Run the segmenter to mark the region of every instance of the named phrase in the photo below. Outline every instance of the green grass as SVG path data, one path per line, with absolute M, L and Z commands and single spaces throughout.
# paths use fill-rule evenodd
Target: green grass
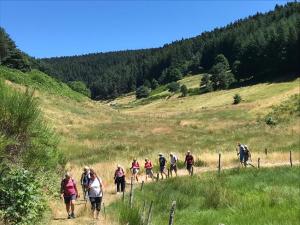
M 74 99 L 78 101 L 84 99 L 84 96 L 81 94 L 72 90 L 68 85 L 53 78 L 42 72 L 37 70 L 33 70 L 29 72 L 24 73 L 20 71 L 15 69 L 11 69 L 3 66 L 0 66 L 0 75 L 3 79 L 8 80 L 14 83 L 26 86 L 37 90 L 46 92 L 52 94 L 67 97 Z
M 299 223 L 300 214 L 299 167 L 281 167 L 283 168 L 255 169 L 236 169 L 227 171 L 223 171 L 220 177 L 215 173 L 208 173 L 192 177 L 183 177 L 167 180 L 163 182 L 149 184 L 145 186 L 142 193 L 138 187 L 134 192 L 134 201 L 135 211 L 143 209 L 144 199 L 148 208 L 150 202 L 154 201 L 154 210 L 152 214 L 152 224 L 161 225 L 168 223 L 169 212 L 172 201 L 176 201 L 175 224 L 206 225 L 216 224 L 247 225 L 253 224 L 286 225 L 295 225 Z M 120 218 L 123 211 L 119 208 L 122 203 L 118 202 L 111 206 L 110 213 L 115 214 L 115 217 Z M 124 215 L 121 221 L 125 224 L 130 221 L 130 217 L 124 222 Z M 120 209 L 117 213 L 116 209 Z

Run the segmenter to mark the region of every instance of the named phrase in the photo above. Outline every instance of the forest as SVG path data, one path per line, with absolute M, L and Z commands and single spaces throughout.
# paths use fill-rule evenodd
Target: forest
M 158 84 L 166 84 L 180 79 L 184 76 L 202 73 L 208 74 L 202 84 L 212 84 L 210 90 L 224 89 L 240 85 L 244 82 L 253 82 L 272 81 L 285 78 L 300 71 L 299 55 L 300 25 L 300 3 L 292 2 L 282 6 L 276 5 L 274 10 L 263 14 L 261 13 L 233 22 L 224 27 L 215 29 L 209 32 L 204 32 L 200 35 L 192 38 L 176 41 L 159 48 L 121 51 L 73 56 L 34 59 L 24 54 L 27 63 L 58 79 L 68 83 L 79 81 L 84 82 L 90 91 L 91 99 L 110 99 L 135 90 L 142 86 L 147 86 L 153 89 Z M 0 38 L 0 55 L 1 64 L 11 66 L 10 57 L 5 57 L 5 52 L 6 45 L 2 45 L 4 38 Z M 8 36 L 2 28 L 1 35 Z

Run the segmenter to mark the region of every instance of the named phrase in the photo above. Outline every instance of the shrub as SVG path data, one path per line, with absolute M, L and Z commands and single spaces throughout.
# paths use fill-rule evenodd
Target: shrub
M 69 82 L 68 84 L 73 90 L 82 94 L 88 97 L 91 97 L 91 93 L 90 89 L 87 88 L 86 84 L 81 81 L 71 81 L 73 82 Z
M 126 205 L 124 205 L 122 204 L 119 208 L 119 219 L 121 223 L 121 224 L 128 225 L 142 225 L 142 219 L 138 209 L 136 208 L 131 208 Z
M 187 96 L 188 92 L 188 90 L 186 86 L 187 85 L 182 85 L 180 89 L 182 96 L 183 97 Z
M 148 87 L 144 86 L 140 86 L 136 91 L 136 97 L 137 99 L 144 98 L 148 97 L 150 94 L 150 89 Z
M 157 88 L 159 85 L 158 81 L 156 79 L 152 79 L 151 83 L 151 87 L 153 90 Z
M 0 209 L 2 218 L 6 224 L 23 225 L 27 225 L 34 224 L 42 215 L 45 208 L 45 200 L 40 186 L 37 179 L 35 178 L 33 174 L 28 171 L 21 168 L 15 168 L 8 171 L 7 174 L 1 176 L 0 181 Z
M 241 96 L 239 94 L 235 94 L 233 98 L 233 104 L 239 104 L 242 100 Z
M 172 82 L 168 84 L 167 87 L 170 92 L 177 92 L 180 88 L 180 84 L 176 82 Z

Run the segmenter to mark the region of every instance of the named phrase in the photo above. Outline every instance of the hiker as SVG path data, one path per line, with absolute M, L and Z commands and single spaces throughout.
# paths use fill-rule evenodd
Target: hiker
M 123 169 L 120 165 L 117 165 L 117 168 L 115 172 L 114 177 L 115 183 L 117 187 L 117 193 L 120 193 L 125 191 L 125 173 Z
M 132 172 L 132 174 L 135 180 L 138 182 L 138 175 L 140 167 L 138 162 L 136 158 L 134 158 L 132 164 L 131 168 L 130 168 Z
M 86 199 L 88 189 L 88 185 L 90 178 L 90 171 L 89 167 L 85 166 L 83 170 L 83 172 L 81 176 L 81 179 L 80 180 L 83 192 L 83 195 L 85 201 Z
M 174 171 L 176 176 L 177 176 L 177 163 L 178 159 L 177 156 L 172 153 L 170 153 L 170 173 L 172 178 L 172 171 Z
M 238 143 L 237 146 L 238 146 L 237 151 L 237 156 L 239 156 L 241 166 L 242 165 L 244 165 L 244 154 L 245 152 L 244 145 L 243 145 L 240 143 Z
M 244 167 L 247 167 L 247 165 L 251 165 L 249 166 L 256 167 L 250 163 L 249 160 L 252 161 L 251 158 L 251 153 L 247 145 L 244 145 Z
M 68 214 L 68 219 L 75 218 L 74 210 L 75 208 L 75 201 L 77 197 L 79 198 L 80 196 L 77 190 L 76 184 L 74 180 L 71 177 L 71 175 L 68 171 L 65 175 L 65 177 L 61 182 L 61 198 L 64 198 L 65 206 L 66 204 L 66 210 Z M 71 209 L 71 213 L 70 211 Z
M 90 179 L 88 185 L 88 194 L 91 204 L 91 208 L 94 219 L 99 219 L 99 215 L 101 208 L 102 199 L 103 193 L 103 186 L 101 178 L 98 177 L 94 170 L 91 169 L 90 172 Z
M 148 177 L 149 177 L 153 179 L 153 169 L 152 171 L 153 167 L 152 162 L 148 159 L 146 157 L 145 162 L 145 163 L 144 167 L 146 171 L 146 182 Z
M 165 171 L 165 166 L 167 161 L 166 160 L 162 153 L 159 153 L 159 159 L 160 173 L 163 180 L 163 175 L 164 173 L 167 179 L 167 175 Z
M 189 151 L 187 151 L 184 164 L 185 164 L 187 169 L 189 173 L 189 175 L 192 175 L 193 170 L 194 158 L 191 154 L 191 152 Z

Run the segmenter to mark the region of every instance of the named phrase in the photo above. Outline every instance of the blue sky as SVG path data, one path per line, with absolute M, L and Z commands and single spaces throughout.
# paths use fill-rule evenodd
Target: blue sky
M 216 27 L 223 26 L 237 19 L 260 12 L 265 12 L 273 9 L 276 4 L 284 4 L 288 1 L 264 0 L 246 0 L 218 1 L 214 0 L 206 1 L 135 1 L 72 1 L 68 0 L 64 1 L 10 1 L 0 0 L 0 25 L 5 28 L 20 49 L 32 56 L 39 57 L 46 57 L 92 53 L 131 49 L 158 47 L 176 40 L 195 36 L 204 31 L 209 31 Z

